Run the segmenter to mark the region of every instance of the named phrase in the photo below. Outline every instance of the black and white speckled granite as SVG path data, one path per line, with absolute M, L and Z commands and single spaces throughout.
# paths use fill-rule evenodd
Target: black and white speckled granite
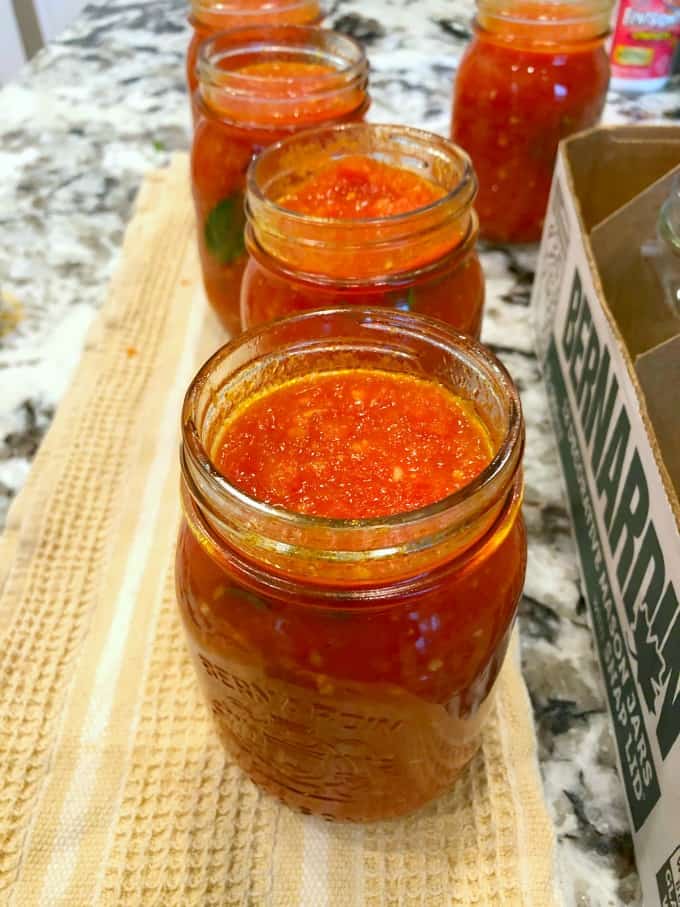
M 0 525 L 10 500 L 24 481 L 32 457 L 75 367 L 87 328 L 106 294 L 135 194 L 145 171 L 163 164 L 171 151 L 188 147 L 189 115 L 184 89 L 183 58 L 187 40 L 185 0 L 100 0 L 90 4 L 75 25 L 0 92 L 0 292 Z M 489 289 L 483 338 L 499 352 L 520 386 L 527 420 L 526 515 L 530 537 L 529 565 L 521 618 L 524 672 L 534 706 L 546 793 L 559 836 L 559 869 L 565 906 L 617 907 L 641 902 L 621 788 L 615 769 L 615 753 L 578 576 L 546 401 L 532 350 L 529 297 L 536 252 L 488 248 L 482 255 Z M 452 75 L 470 31 L 471 0 L 332 0 L 327 22 L 365 42 L 372 66 L 373 121 L 408 123 L 447 133 Z M 677 90 L 632 101 L 611 95 L 604 118 L 609 122 L 680 119 Z

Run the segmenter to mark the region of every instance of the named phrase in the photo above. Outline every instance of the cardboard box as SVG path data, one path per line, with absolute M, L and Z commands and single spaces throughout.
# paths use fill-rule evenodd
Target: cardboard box
M 539 354 L 548 391 L 580 563 L 580 568 L 604 681 L 633 834 L 645 905 L 680 905 L 680 319 L 663 300 L 661 284 L 645 250 L 654 239 L 659 207 L 669 192 L 672 173 L 680 167 L 680 129 L 672 127 L 601 127 L 567 139 L 560 147 L 532 297 Z

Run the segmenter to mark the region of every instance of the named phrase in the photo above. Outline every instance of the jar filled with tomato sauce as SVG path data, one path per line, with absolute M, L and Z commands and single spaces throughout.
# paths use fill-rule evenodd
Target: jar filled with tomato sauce
M 317 0 L 191 0 L 191 11 L 188 22 L 192 28 L 192 37 L 187 51 L 186 68 L 187 83 L 190 94 L 194 92 L 198 84 L 196 69 L 199 45 L 206 39 L 220 31 L 256 25 L 314 25 L 319 23 L 324 16 Z
M 524 426 L 517 392 L 504 368 L 487 349 L 439 321 L 383 308 L 345 307 L 304 313 L 261 326 L 219 350 L 201 369 L 187 393 L 183 409 L 182 490 L 184 517 L 177 546 L 176 581 L 179 606 L 200 683 L 225 748 L 254 782 L 292 807 L 334 819 L 375 820 L 412 812 L 449 787 L 475 753 L 507 646 L 525 576 L 526 538 L 521 514 Z
M 245 261 L 243 196 L 247 169 L 254 154 L 268 145 L 308 127 L 363 119 L 369 105 L 367 90 L 368 65 L 364 53 L 354 40 L 328 30 L 297 26 L 257 27 L 219 33 L 201 45 L 198 62 L 199 87 L 194 97 L 195 126 L 191 158 L 192 186 L 197 218 L 198 238 L 204 283 L 208 299 L 226 328 L 234 333 L 240 329 L 239 292 Z
M 301 310 L 346 304 L 380 305 L 440 318 L 461 331 L 479 337 L 484 299 L 484 277 L 476 251 L 477 219 L 473 206 L 478 184 L 467 154 L 441 136 L 403 126 L 354 124 L 331 129 L 322 128 L 286 139 L 269 148 L 254 160 L 248 176 L 246 203 L 246 243 L 250 257 L 242 285 L 241 314 L 244 329 Z
M 452 138 L 470 154 L 479 179 L 478 212 L 482 237 L 497 242 L 531 242 L 539 239 L 544 221 L 559 140 L 596 123 L 602 113 L 609 80 L 609 64 L 604 42 L 608 33 L 611 1 L 605 0 L 478 0 L 475 34 L 459 65 L 454 88 Z

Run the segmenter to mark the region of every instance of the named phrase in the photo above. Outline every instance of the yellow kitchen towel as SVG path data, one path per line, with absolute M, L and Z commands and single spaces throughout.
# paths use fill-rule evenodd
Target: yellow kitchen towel
M 501 674 L 496 703 L 479 752 L 455 787 L 428 807 L 407 819 L 363 826 L 330 823 L 294 813 L 260 792 L 223 752 L 201 698 L 185 648 L 173 592 L 173 550 L 178 518 L 179 412 L 183 393 L 197 366 L 223 340 L 201 292 L 185 155 L 164 171 L 151 174 L 144 183 L 125 241 L 121 266 L 109 298 L 89 336 L 76 377 L 37 456 L 28 482 L 12 507 L 0 549 L 0 903 L 26 907 L 118 905 L 156 907 L 362 907 L 462 905 L 548 907 L 554 903 L 554 834 L 543 800 L 530 707 L 514 653 Z

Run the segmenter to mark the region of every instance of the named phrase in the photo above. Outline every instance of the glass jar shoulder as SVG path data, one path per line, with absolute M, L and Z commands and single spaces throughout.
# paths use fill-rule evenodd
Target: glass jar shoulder
M 495 40 L 491 35 L 477 34 L 463 55 L 456 77 L 456 102 L 469 103 L 473 97 L 486 111 L 490 109 L 502 112 L 512 107 L 520 108 L 523 114 L 528 115 L 534 112 L 537 117 L 543 117 L 552 109 L 558 110 L 565 105 L 590 105 L 594 100 L 598 103 L 604 102 L 609 76 L 608 58 L 602 41 L 584 42 L 580 45 L 544 46 Z
M 329 278 L 315 281 L 278 268 L 275 262 L 260 258 L 252 248 L 241 289 L 241 318 L 243 326 L 247 328 L 302 311 L 338 305 L 377 305 L 427 315 L 445 321 L 464 333 L 479 338 L 485 294 L 485 281 L 478 255 L 474 247 L 457 258 L 453 255 L 450 266 L 436 267 L 410 277 L 402 275 L 393 281 L 359 281 L 341 284 Z

